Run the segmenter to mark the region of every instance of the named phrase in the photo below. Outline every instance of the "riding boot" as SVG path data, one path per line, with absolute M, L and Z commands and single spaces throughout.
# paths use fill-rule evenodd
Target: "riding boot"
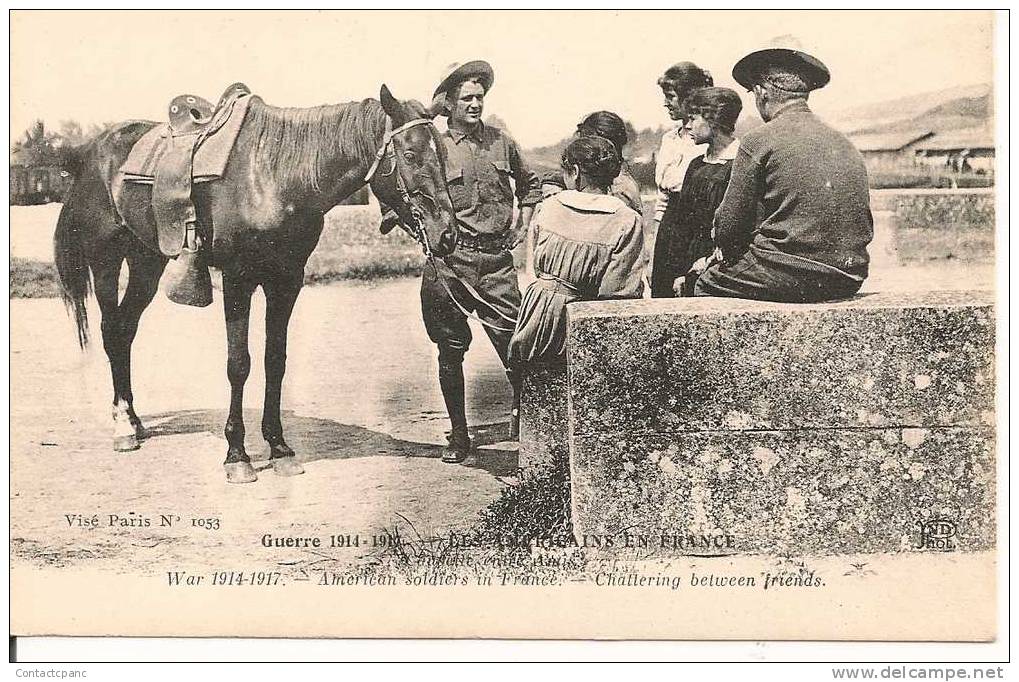
M 464 461 L 471 451 L 471 441 L 468 433 L 465 409 L 465 383 L 462 362 L 462 353 L 457 357 L 445 357 L 440 351 L 439 370 L 439 380 L 440 386 L 452 426 L 447 453 L 442 458 L 445 463 L 459 463 Z

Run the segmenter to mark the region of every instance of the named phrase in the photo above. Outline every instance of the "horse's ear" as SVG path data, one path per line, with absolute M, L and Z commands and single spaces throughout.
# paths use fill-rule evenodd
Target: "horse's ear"
M 380 89 L 380 100 L 383 108 L 387 115 L 398 125 L 403 123 L 405 117 L 402 105 L 392 94 L 387 85 L 383 84 Z

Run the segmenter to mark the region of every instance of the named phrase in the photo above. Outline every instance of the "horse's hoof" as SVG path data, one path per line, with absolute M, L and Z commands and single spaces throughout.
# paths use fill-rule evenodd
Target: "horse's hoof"
M 144 427 L 141 422 L 138 422 L 133 425 L 135 433 L 135 438 L 139 441 L 146 439 L 149 435 L 148 431 Z
M 113 448 L 115 451 L 122 452 L 137 450 L 140 446 L 138 439 L 135 434 L 126 434 L 128 435 L 115 436 L 113 440 Z
M 224 468 L 226 472 L 227 482 L 237 484 L 249 483 L 257 481 L 257 473 L 250 463 L 245 461 L 224 464 Z
M 280 476 L 296 476 L 304 473 L 304 467 L 293 457 L 280 457 L 271 459 L 274 472 Z

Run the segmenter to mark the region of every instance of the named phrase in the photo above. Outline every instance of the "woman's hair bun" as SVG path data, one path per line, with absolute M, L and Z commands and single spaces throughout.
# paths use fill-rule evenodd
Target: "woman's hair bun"
M 621 117 L 613 112 L 603 110 L 592 113 L 583 119 L 577 126 L 577 134 L 582 136 L 587 135 L 595 135 L 609 140 L 614 144 L 619 155 L 622 156 L 622 151 L 628 141 L 628 135 L 625 123 Z
M 619 174 L 621 169 L 621 160 L 614 144 L 604 138 L 596 136 L 583 136 L 575 139 L 567 146 L 562 155 L 561 161 L 563 168 L 579 167 L 581 173 L 597 185 L 603 187 L 608 187 Z

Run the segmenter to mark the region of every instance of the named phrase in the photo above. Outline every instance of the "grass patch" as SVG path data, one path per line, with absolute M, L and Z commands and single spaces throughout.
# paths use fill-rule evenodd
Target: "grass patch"
M 325 225 L 318 245 L 305 267 L 305 283 L 313 285 L 346 280 L 368 281 L 388 278 L 420 275 L 425 260 L 420 246 L 399 228 L 388 235 L 382 235 L 378 229 L 380 217 L 376 206 L 339 206 L 326 214 Z M 10 260 L 10 298 L 47 298 L 60 296 L 60 287 L 54 263 L 34 259 L 15 257 Z M 23 221 L 33 220 L 43 223 L 21 230 L 27 234 L 36 234 L 45 227 L 51 232 L 55 216 L 38 212 L 28 214 L 23 212 L 17 215 Z
M 15 257 L 10 260 L 10 298 L 48 298 L 59 297 L 61 291 L 55 265 L 51 263 Z
M 561 547 L 567 546 L 574 542 L 571 514 L 571 495 L 568 463 L 563 462 L 549 469 L 523 476 L 519 484 L 505 488 L 498 499 L 482 512 L 472 532 L 478 544 L 496 544 L 506 546 L 526 546 L 535 541 Z
M 497 499 L 472 520 L 446 537 L 423 537 L 410 520 L 399 514 L 400 522 L 392 529 L 386 531 L 390 541 L 381 549 L 371 555 L 362 571 L 371 575 L 404 575 L 411 585 L 415 577 L 437 572 L 458 578 L 464 584 L 561 584 L 585 570 L 588 555 L 574 538 L 571 518 L 568 464 L 564 463 L 552 470 L 524 476 L 519 484 L 506 487 Z
M 372 280 L 391 277 L 414 276 L 420 273 L 424 258 L 421 247 L 402 230 L 397 229 L 384 236 L 379 231 L 380 215 L 377 206 L 338 206 L 326 215 L 325 224 L 318 246 L 311 256 L 305 269 L 305 283 L 319 284 L 343 280 Z

